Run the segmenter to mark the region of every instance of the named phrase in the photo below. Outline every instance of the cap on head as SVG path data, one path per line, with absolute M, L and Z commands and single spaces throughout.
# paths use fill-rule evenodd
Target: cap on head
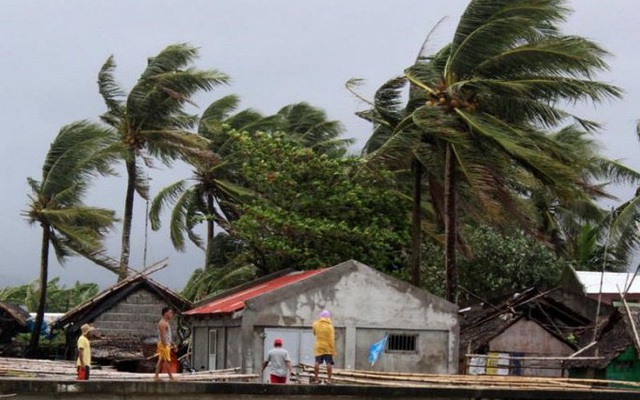
M 331 316 L 330 312 L 328 310 L 324 310 L 322 311 L 321 311 L 319 315 L 320 315 L 321 318 L 330 318 Z
M 277 337 L 274 341 L 274 346 L 282 346 L 283 342 L 282 339 L 278 338 Z
M 83 324 L 80 329 L 83 336 L 94 330 L 96 329 L 92 326 L 88 324 Z

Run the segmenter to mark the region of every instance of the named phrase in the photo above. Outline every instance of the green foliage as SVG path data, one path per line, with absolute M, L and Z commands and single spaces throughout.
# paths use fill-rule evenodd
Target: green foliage
M 250 189 L 256 193 L 256 197 L 242 206 L 243 215 L 232 225 L 232 233 L 244 242 L 250 259 L 265 273 L 288 267 L 306 269 L 330 266 L 349 259 L 356 259 L 367 264 L 381 268 L 404 263 L 403 249 L 408 240 L 406 211 L 408 204 L 395 192 L 389 189 L 392 176 L 383 170 L 377 171 L 375 175 L 363 168 L 363 160 L 356 158 L 341 158 L 317 153 L 311 149 L 303 147 L 283 133 L 268 134 L 258 133 L 254 135 L 237 133 L 236 150 L 243 161 L 242 173 Z
M 459 284 L 464 289 L 457 300 L 461 304 L 479 301 L 468 293 L 484 298 L 488 298 L 533 287 L 542 289 L 554 287 L 559 284 L 562 270 L 571 263 L 555 256 L 552 251 L 534 239 L 527 237 L 519 231 L 505 234 L 487 226 L 473 228 L 467 227 L 464 233 L 467 244 L 471 250 L 472 256 L 459 258 Z M 440 296 L 444 295 L 444 267 L 442 255 L 442 248 L 431 243 L 425 243 L 423 247 L 422 260 L 422 287 L 432 293 Z M 397 273 L 401 279 L 409 280 L 409 271 L 404 270 Z
M 466 237 L 473 252 L 473 257 L 461 260 L 460 265 L 460 285 L 475 294 L 485 297 L 535 287 L 542 289 L 554 287 L 560 283 L 560 277 L 563 269 L 569 265 L 567 261 L 557 258 L 551 250 L 532 238 L 527 237 L 521 232 L 502 234 L 487 226 L 468 230 Z
M 55 277 L 47 283 L 46 312 L 65 312 L 98 294 L 99 288 L 96 283 L 83 283 L 77 282 L 71 287 L 67 287 L 59 284 L 60 277 Z M 38 304 L 38 295 L 39 281 L 36 280 L 29 284 L 12 287 L 6 287 L 0 290 L 0 301 L 5 301 L 24 306 L 30 311 L 36 311 Z

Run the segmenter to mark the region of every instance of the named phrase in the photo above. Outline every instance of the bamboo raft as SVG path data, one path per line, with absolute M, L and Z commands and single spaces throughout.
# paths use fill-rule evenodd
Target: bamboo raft
M 74 361 L 62 361 L 40 360 L 13 358 L 0 358 L 0 377 L 15 378 L 32 378 L 66 380 L 76 380 L 76 367 Z M 191 373 L 176 373 L 172 375 L 176 381 L 214 381 L 223 382 L 227 381 L 240 382 L 254 381 L 260 376 L 253 374 L 239 374 L 239 368 L 197 372 Z M 110 367 L 91 368 L 91 380 L 147 380 L 151 381 L 154 377 L 154 373 L 144 373 L 122 372 Z M 167 375 L 163 373 L 160 378 L 167 379 Z

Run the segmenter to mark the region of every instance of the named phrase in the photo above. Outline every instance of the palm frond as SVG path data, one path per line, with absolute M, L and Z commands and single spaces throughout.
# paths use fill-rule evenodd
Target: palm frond
M 149 220 L 153 230 L 159 230 L 161 227 L 160 215 L 162 214 L 164 207 L 174 204 L 177 198 L 183 193 L 186 188 L 187 180 L 180 180 L 165 187 L 153 198 L 149 211 Z
M 493 57 L 521 42 L 537 38 L 541 35 L 554 35 L 558 33 L 555 23 L 563 20 L 569 10 L 560 5 L 564 2 L 557 0 L 474 0 L 469 5 L 461 17 L 452 42 L 451 54 L 445 67 L 444 73 L 448 84 L 453 83 L 452 79 L 465 79 L 470 76 L 477 66 L 484 61 Z
M 105 62 L 101 68 L 98 75 L 98 84 L 99 92 L 103 98 L 107 107 L 107 112 L 102 115 L 101 116 L 102 121 L 113 127 L 120 125 L 125 112 L 123 99 L 125 98 L 126 94 L 122 88 L 117 83 L 114 76 L 116 65 L 112 54 Z

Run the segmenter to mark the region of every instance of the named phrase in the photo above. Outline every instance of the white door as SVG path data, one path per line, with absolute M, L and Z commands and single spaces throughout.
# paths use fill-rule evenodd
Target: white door
M 268 351 L 273 348 L 273 343 L 276 338 L 282 339 L 283 343 L 283 348 L 289 352 L 293 367 L 301 363 L 313 365 L 314 360 L 313 353 L 313 347 L 314 341 L 312 332 L 308 329 L 300 329 L 266 328 L 265 333 L 263 359 L 266 360 Z M 268 366 L 263 375 L 263 380 L 268 382 L 269 376 L 269 370 Z
M 217 329 L 210 329 L 208 336 L 208 366 L 209 370 L 215 370 L 217 367 L 216 360 L 217 362 Z
M 300 333 L 300 342 L 299 359 L 300 363 L 303 363 L 309 365 L 313 365 L 315 361 L 314 350 L 315 339 L 312 330 L 302 330 Z

